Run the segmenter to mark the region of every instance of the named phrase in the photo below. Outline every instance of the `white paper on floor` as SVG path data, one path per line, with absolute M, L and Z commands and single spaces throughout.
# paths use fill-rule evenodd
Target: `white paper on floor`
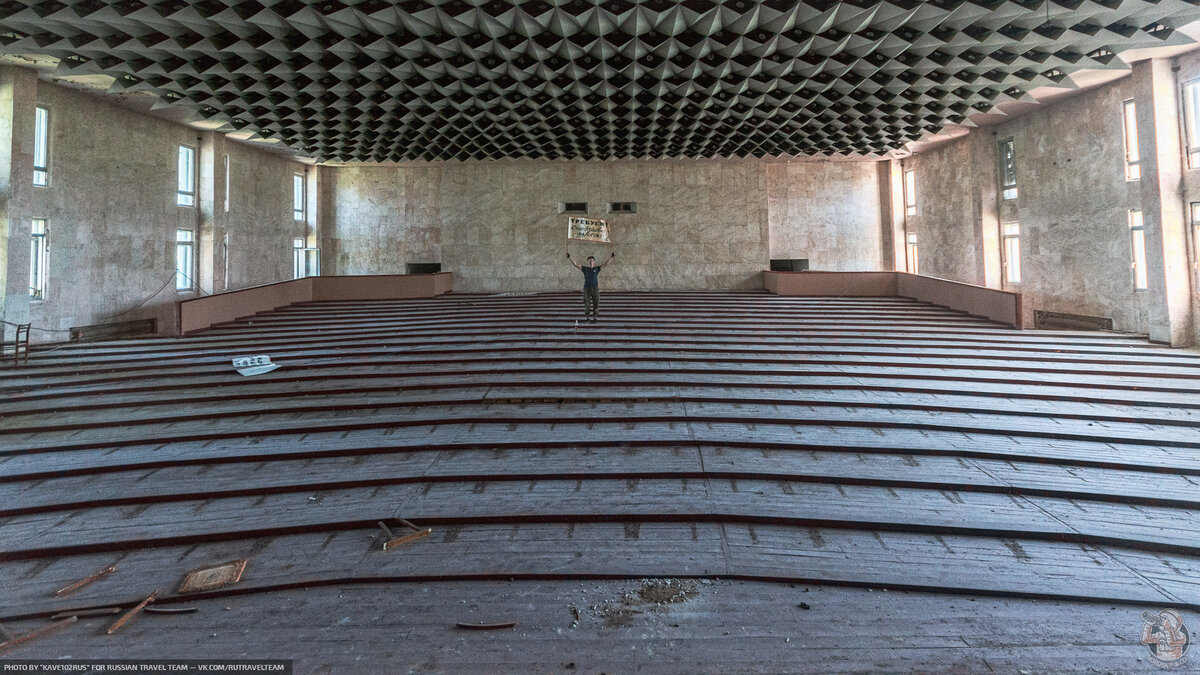
M 232 361 L 233 368 L 244 376 L 250 376 L 262 374 L 272 371 L 280 367 L 278 364 L 272 363 L 270 357 L 266 355 L 254 355 L 256 356 L 235 357 Z

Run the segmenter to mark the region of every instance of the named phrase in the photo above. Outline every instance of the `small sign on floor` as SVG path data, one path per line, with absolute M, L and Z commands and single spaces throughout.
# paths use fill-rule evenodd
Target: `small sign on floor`
M 244 376 L 252 376 L 266 373 L 281 367 L 277 364 L 272 363 L 270 357 L 266 355 L 254 355 L 256 356 L 235 357 L 232 361 L 233 368 Z

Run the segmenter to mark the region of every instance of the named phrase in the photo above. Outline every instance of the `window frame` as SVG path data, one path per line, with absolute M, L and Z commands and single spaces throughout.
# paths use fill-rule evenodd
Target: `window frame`
M 915 232 L 906 233 L 906 263 L 908 268 L 908 272 L 914 274 L 919 274 L 919 259 L 918 236 Z
M 224 191 L 223 212 L 227 213 L 230 212 L 231 184 L 231 159 L 229 154 L 224 154 Z
M 304 259 L 304 251 L 306 247 L 304 238 L 297 237 L 293 239 L 293 279 L 299 279 L 304 278 L 305 274 Z
M 1184 82 L 1181 86 L 1181 96 L 1183 100 L 1184 125 L 1185 129 L 1185 150 L 1189 170 L 1200 169 L 1200 129 L 1198 129 L 1200 112 L 1200 77 Z
M 33 218 L 31 222 L 30 277 L 30 296 L 32 302 L 44 301 L 46 296 L 48 277 L 48 268 L 49 234 L 48 220 L 44 218 Z
M 177 186 L 176 205 L 185 208 L 194 208 L 196 204 L 196 176 L 197 152 L 195 147 L 185 144 L 179 144 L 177 150 Z M 190 161 L 185 164 L 184 157 L 185 151 Z M 187 166 L 186 181 L 184 170 Z
M 33 174 L 32 179 L 34 187 L 50 187 L 50 111 L 48 107 L 39 104 L 35 109 Z M 39 165 L 39 154 L 41 161 Z
M 1200 275 L 1200 202 L 1191 202 L 1189 205 L 1190 217 L 1190 229 L 1192 237 L 1191 247 L 1192 253 L 1191 263 L 1194 270 Z
M 1134 291 L 1148 291 L 1148 274 L 1146 258 L 1145 229 L 1143 215 L 1141 209 L 1130 209 L 1128 213 L 1128 223 L 1130 232 L 1131 256 L 1131 267 Z
M 186 228 L 177 228 L 175 241 L 176 249 L 175 271 L 176 277 L 176 289 L 177 293 L 191 292 L 195 290 L 195 285 L 193 281 L 195 274 L 195 230 Z M 184 258 L 186 261 L 186 265 L 182 263 Z M 186 239 L 182 237 L 186 234 Z
M 1012 136 L 998 141 L 998 150 L 999 172 L 1001 188 L 1001 197 L 1003 201 L 1014 200 L 1019 197 L 1019 191 L 1017 183 L 1017 175 L 1015 153 L 1015 140 Z
M 1132 98 L 1122 102 L 1122 121 L 1125 164 L 1125 176 L 1127 182 L 1141 181 L 1140 159 L 1140 150 L 1137 133 L 1136 104 Z
M 915 217 L 917 214 L 917 198 L 916 173 L 915 169 L 905 169 L 903 176 L 903 185 L 905 212 L 905 217 Z
M 1020 243 L 1020 223 L 1015 221 L 1003 223 L 1001 227 L 1001 236 L 1005 285 L 1018 285 L 1022 283 Z
M 306 194 L 305 175 L 302 173 L 293 173 L 293 221 L 302 222 L 305 220 L 306 212 Z

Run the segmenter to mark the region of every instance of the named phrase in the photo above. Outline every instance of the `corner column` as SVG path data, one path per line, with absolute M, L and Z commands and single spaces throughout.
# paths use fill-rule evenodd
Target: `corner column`
M 1181 142 L 1177 84 L 1170 60 L 1152 59 L 1133 64 L 1139 145 L 1141 150 L 1141 193 L 1148 279 L 1149 305 L 1149 339 L 1177 346 L 1195 345 L 1187 253 L 1187 236 L 1184 204 L 1181 196 L 1183 161 Z
M 32 196 L 33 143 L 34 139 L 34 113 L 37 103 L 37 81 L 35 72 L 22 68 L 0 65 L 0 318 L 13 323 L 24 323 L 29 321 L 28 267 L 29 263 L 29 206 Z M 0 324 L 4 330 L 0 334 L 6 339 L 11 333 L 7 326 Z

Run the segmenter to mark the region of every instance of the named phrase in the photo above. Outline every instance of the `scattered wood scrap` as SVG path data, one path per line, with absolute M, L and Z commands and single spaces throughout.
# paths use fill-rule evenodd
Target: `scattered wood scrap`
M 112 564 L 90 576 L 80 580 L 60 589 L 55 592 L 55 597 L 64 597 L 77 591 L 103 577 L 114 573 L 117 569 L 117 564 Z
M 420 528 L 408 521 L 402 518 L 395 519 L 411 531 L 409 534 L 398 536 L 382 521 L 376 522 L 385 534 L 386 538 L 383 544 L 383 550 L 388 551 L 426 536 L 432 533 L 432 528 Z
M 51 635 L 76 622 L 78 617 L 73 616 L 51 623 L 20 636 L 16 636 L 6 630 L 0 629 L 0 633 L 4 636 L 4 642 L 0 643 L 0 653 Z
M 195 569 L 188 572 L 181 583 L 178 591 L 180 595 L 208 591 L 231 585 L 240 581 L 248 562 L 245 558 L 219 564 Z
M 138 615 L 151 603 L 155 600 L 160 591 L 156 590 L 127 613 L 119 618 L 107 629 L 106 633 L 110 635 L 118 631 L 133 620 Z
M 99 608 L 74 610 L 69 610 L 56 614 L 51 617 L 52 620 L 59 620 L 72 617 L 83 618 L 112 615 L 120 613 L 122 611 L 120 607 L 103 607 Z
M 148 614 L 173 615 L 178 614 L 187 614 L 196 612 L 198 608 L 194 606 L 189 606 L 185 607 L 172 608 L 164 607 L 147 607 L 144 611 Z
M 473 630 L 496 630 L 513 628 L 517 625 L 517 621 L 508 621 L 504 622 L 484 623 L 459 622 L 455 625 L 459 628 Z

